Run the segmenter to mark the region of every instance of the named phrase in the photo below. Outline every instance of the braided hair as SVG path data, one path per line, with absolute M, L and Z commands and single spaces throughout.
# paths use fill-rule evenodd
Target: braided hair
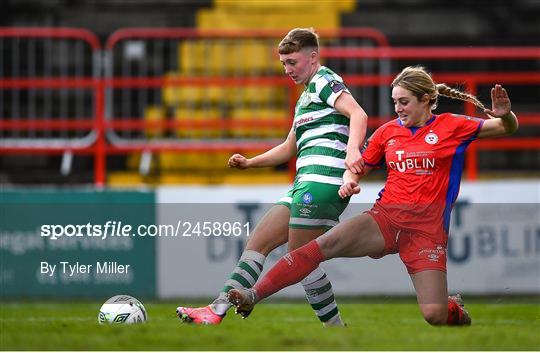
M 443 83 L 439 83 L 435 85 L 439 95 L 447 97 L 452 99 L 456 99 L 469 102 L 473 104 L 482 110 L 486 109 L 482 102 L 475 96 L 471 94 L 452 88 Z
M 412 92 L 416 96 L 418 100 L 421 100 L 425 93 L 429 95 L 429 103 L 431 110 L 436 109 L 438 101 L 438 96 L 442 96 L 469 102 L 473 104 L 484 111 L 485 107 L 476 96 L 450 87 L 443 83 L 435 83 L 430 75 L 423 66 L 410 66 L 403 69 L 393 81 L 391 87 L 400 86 Z

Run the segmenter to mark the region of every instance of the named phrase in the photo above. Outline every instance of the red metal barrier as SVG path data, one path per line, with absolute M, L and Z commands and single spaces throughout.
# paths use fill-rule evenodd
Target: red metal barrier
M 396 47 L 374 48 L 353 48 L 334 47 L 321 49 L 321 56 L 328 58 L 348 58 L 361 59 L 376 58 L 399 59 L 413 59 L 470 60 L 501 59 L 507 60 L 524 59 L 538 59 L 540 56 L 540 48 L 532 47 L 430 47 Z
M 145 131 L 149 129 L 207 128 L 224 129 L 263 127 L 273 128 L 282 127 L 288 128 L 291 124 L 277 121 L 146 121 L 136 116 L 124 119 L 106 119 L 106 93 L 108 89 L 123 88 L 140 88 L 172 86 L 194 86 L 216 85 L 225 87 L 260 86 L 279 86 L 288 90 L 289 108 L 292 117 L 297 91 L 289 78 L 280 76 L 197 77 L 101 77 L 0 77 L 0 90 L 29 89 L 91 89 L 94 93 L 94 116 L 79 120 L 47 118 L 34 118 L 10 120 L 0 116 L 0 130 L 5 131 L 28 129 L 54 131 L 73 130 L 94 131 L 97 137 L 91 146 L 73 146 L 68 143 L 56 146 L 12 145 L 0 144 L 0 154 L 61 154 L 67 151 L 77 154 L 92 155 L 94 159 L 94 179 L 96 186 L 104 186 L 106 178 L 106 156 L 148 151 L 235 151 L 264 150 L 272 147 L 274 142 L 266 141 L 165 141 L 138 142 L 122 145 L 107 140 L 106 133 L 110 130 L 134 130 Z M 425 48 L 413 47 L 390 47 L 384 35 L 376 30 L 367 28 L 320 32 L 322 37 L 334 37 L 347 38 L 366 37 L 373 40 L 380 48 L 356 48 L 334 47 L 323 48 L 320 55 L 327 59 L 377 59 L 398 60 L 427 59 L 450 60 L 540 60 L 540 47 L 521 47 L 456 48 L 438 47 Z M 107 41 L 105 48 L 110 51 L 124 38 L 234 38 L 281 37 L 286 31 L 227 32 L 209 31 L 202 32 L 191 29 L 126 29 L 114 33 Z M 464 84 L 470 92 L 476 92 L 479 85 L 499 83 L 505 84 L 536 85 L 540 84 L 540 72 L 456 72 L 448 73 L 434 72 L 435 81 Z M 540 149 L 540 139 L 534 137 L 479 140 L 469 147 L 466 158 L 467 164 L 466 175 L 469 180 L 476 180 L 478 171 L 477 152 L 481 150 L 517 150 Z M 20 38 L 24 37 L 81 39 L 96 51 L 102 50 L 98 38 L 89 31 L 67 28 L 0 28 L 0 38 Z M 349 86 L 368 86 L 389 85 L 394 75 L 374 75 L 342 75 Z M 518 113 L 521 126 L 540 126 L 540 112 Z M 369 127 L 374 128 L 387 121 L 388 117 L 370 117 Z M 479 115 L 472 104 L 465 104 L 465 113 L 469 115 Z
M 96 186 L 103 186 L 105 178 L 105 158 L 104 149 L 98 148 L 105 144 L 102 120 L 103 110 L 103 91 L 102 80 L 98 77 L 65 76 L 55 77 L 40 77 L 28 75 L 29 76 L 5 77 L 0 77 L 0 90 L 11 90 L 15 89 L 26 90 L 45 89 L 50 90 L 73 89 L 90 89 L 94 95 L 94 116 L 79 120 L 71 120 L 67 118 L 59 118 L 47 117 L 43 118 L 14 116 L 9 120 L 5 117 L 0 117 L 0 127 L 2 131 L 24 129 L 54 131 L 63 131 L 74 129 L 93 132 L 96 138 L 90 143 L 81 143 L 81 138 L 64 138 L 54 139 L 53 143 L 46 141 L 36 144 L 40 140 L 33 140 L 29 138 L 18 139 L 14 144 L 8 139 L 4 138 L 0 146 L 0 154 L 62 154 L 68 152 L 79 154 L 94 154 L 94 181 Z M 96 35 L 86 29 L 68 28 L 51 28 L 33 27 L 31 28 L 0 28 L 0 39 L 8 38 L 32 40 L 40 39 L 44 41 L 48 40 L 65 41 L 70 40 L 88 45 L 94 57 L 101 51 L 101 45 Z
M 289 30 L 251 30 L 247 31 L 231 30 L 201 30 L 189 28 L 127 28 L 118 30 L 111 35 L 107 40 L 105 47 L 110 50 L 120 41 L 127 38 L 197 38 L 202 39 L 219 38 L 223 39 L 230 38 L 241 38 L 245 39 L 260 38 L 282 38 Z M 389 42 L 386 36 L 377 29 L 368 27 L 357 27 L 355 28 L 342 28 L 338 30 L 317 30 L 318 33 L 321 38 L 364 38 L 373 40 L 377 46 L 382 47 L 389 46 Z
M 39 38 L 76 39 L 80 39 L 86 42 L 95 50 L 99 50 L 101 47 L 100 41 L 94 33 L 85 29 L 62 27 L 0 27 L 0 37 L 15 38 L 28 37 Z

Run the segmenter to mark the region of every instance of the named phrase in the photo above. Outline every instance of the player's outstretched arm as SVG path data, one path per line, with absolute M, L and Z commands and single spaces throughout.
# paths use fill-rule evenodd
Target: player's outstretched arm
M 511 102 L 507 92 L 501 85 L 497 84 L 492 88 L 491 92 L 492 108 L 483 110 L 485 113 L 493 119 L 485 121 L 478 136 L 480 138 L 494 137 L 513 134 L 518 128 L 518 121 L 516 115 L 511 110 Z
M 234 154 L 229 158 L 228 165 L 231 168 L 245 169 L 249 168 L 272 167 L 288 162 L 294 155 L 295 157 L 297 151 L 296 146 L 296 141 L 293 129 L 291 129 L 287 138 L 284 142 L 265 152 L 252 158 L 247 158 L 240 154 Z

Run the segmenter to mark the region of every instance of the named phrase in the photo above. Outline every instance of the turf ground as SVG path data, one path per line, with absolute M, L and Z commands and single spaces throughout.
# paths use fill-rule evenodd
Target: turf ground
M 540 305 L 536 303 L 490 304 L 484 302 L 466 303 L 473 320 L 472 327 L 431 327 L 421 319 L 417 306 L 413 303 L 340 304 L 340 309 L 349 327 L 324 329 L 306 304 L 260 304 L 248 319 L 243 320 L 231 312 L 220 326 L 197 326 L 180 323 L 174 316 L 175 303 L 150 303 L 145 303 L 150 319 L 146 324 L 129 326 L 101 326 L 96 322 L 100 304 L 94 303 L 59 304 L 45 303 L 0 303 L 0 350 L 243 350 L 359 350 L 427 350 L 431 351 L 472 350 L 507 350 L 512 351 L 527 350 L 540 351 Z

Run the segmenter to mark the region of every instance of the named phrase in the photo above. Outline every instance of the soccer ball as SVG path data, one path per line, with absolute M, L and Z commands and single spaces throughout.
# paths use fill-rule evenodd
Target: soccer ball
M 148 318 L 146 310 L 142 303 L 134 297 L 127 295 L 116 295 L 107 300 L 100 309 L 98 317 L 98 322 L 101 324 L 128 324 L 141 323 L 147 321 Z

